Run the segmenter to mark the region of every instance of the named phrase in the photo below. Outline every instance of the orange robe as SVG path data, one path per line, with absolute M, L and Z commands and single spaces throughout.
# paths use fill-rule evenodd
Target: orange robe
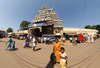
M 60 62 L 60 58 L 59 53 L 60 55 L 60 50 L 61 46 L 59 42 L 58 43 L 54 43 L 54 53 L 56 57 L 56 62 Z

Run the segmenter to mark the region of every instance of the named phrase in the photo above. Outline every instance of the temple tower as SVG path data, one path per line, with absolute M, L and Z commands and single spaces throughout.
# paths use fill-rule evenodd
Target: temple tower
M 62 19 L 61 21 L 56 13 L 55 14 L 54 8 L 49 9 L 48 10 L 46 5 L 45 5 L 41 7 L 41 10 L 39 10 L 37 15 L 36 16 L 33 20 L 31 24 L 33 24 L 44 23 L 44 27 L 43 27 L 39 30 L 42 31 L 43 34 L 58 34 L 58 33 L 62 35 L 63 35 L 63 26 Z

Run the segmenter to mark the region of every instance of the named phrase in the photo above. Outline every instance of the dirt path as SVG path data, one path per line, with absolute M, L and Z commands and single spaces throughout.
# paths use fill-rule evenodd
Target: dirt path
M 53 65 L 50 61 L 50 54 L 52 53 L 53 45 L 38 44 L 36 48 L 38 50 L 35 52 L 32 51 L 32 45 L 30 42 L 30 48 L 23 48 L 23 45 L 24 41 L 22 40 L 18 40 L 14 39 L 16 42 L 16 50 L 11 51 L 7 50 L 6 52 L 5 48 L 6 48 L 5 42 L 7 42 L 8 38 L 6 39 L 5 37 L 4 39 L 0 39 L 0 67 L 3 68 L 60 68 L 59 65 Z M 100 56 L 99 58 L 100 54 L 100 39 L 97 40 L 93 42 L 95 43 L 85 43 L 79 44 L 76 46 L 70 45 L 66 43 L 66 44 L 61 46 L 65 47 L 66 51 L 67 54 L 69 59 L 68 60 L 68 68 L 99 68 L 100 66 Z

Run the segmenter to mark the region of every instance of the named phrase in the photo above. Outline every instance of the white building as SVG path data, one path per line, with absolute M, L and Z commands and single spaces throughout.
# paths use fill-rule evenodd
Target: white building
M 4 29 L 0 29 L 0 37 L 5 37 L 7 34 Z
M 70 34 L 80 34 L 80 33 L 84 35 L 90 35 L 95 36 L 93 35 L 97 34 L 98 30 L 93 29 L 89 29 L 77 28 L 63 28 L 63 33 Z

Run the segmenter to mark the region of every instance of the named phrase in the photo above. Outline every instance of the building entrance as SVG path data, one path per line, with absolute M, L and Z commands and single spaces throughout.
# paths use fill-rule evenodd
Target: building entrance
M 45 34 L 53 34 L 53 25 L 48 25 L 50 26 L 42 26 L 42 33 Z
M 43 34 L 53 34 L 53 29 L 54 31 L 53 26 L 54 25 L 48 25 L 44 26 L 38 27 L 33 28 L 35 27 L 31 28 L 31 34 L 33 34 L 33 36 L 42 37 Z
M 41 33 L 39 28 L 34 28 L 36 29 L 31 29 L 31 35 L 32 33 L 34 37 L 35 36 L 40 37 Z

